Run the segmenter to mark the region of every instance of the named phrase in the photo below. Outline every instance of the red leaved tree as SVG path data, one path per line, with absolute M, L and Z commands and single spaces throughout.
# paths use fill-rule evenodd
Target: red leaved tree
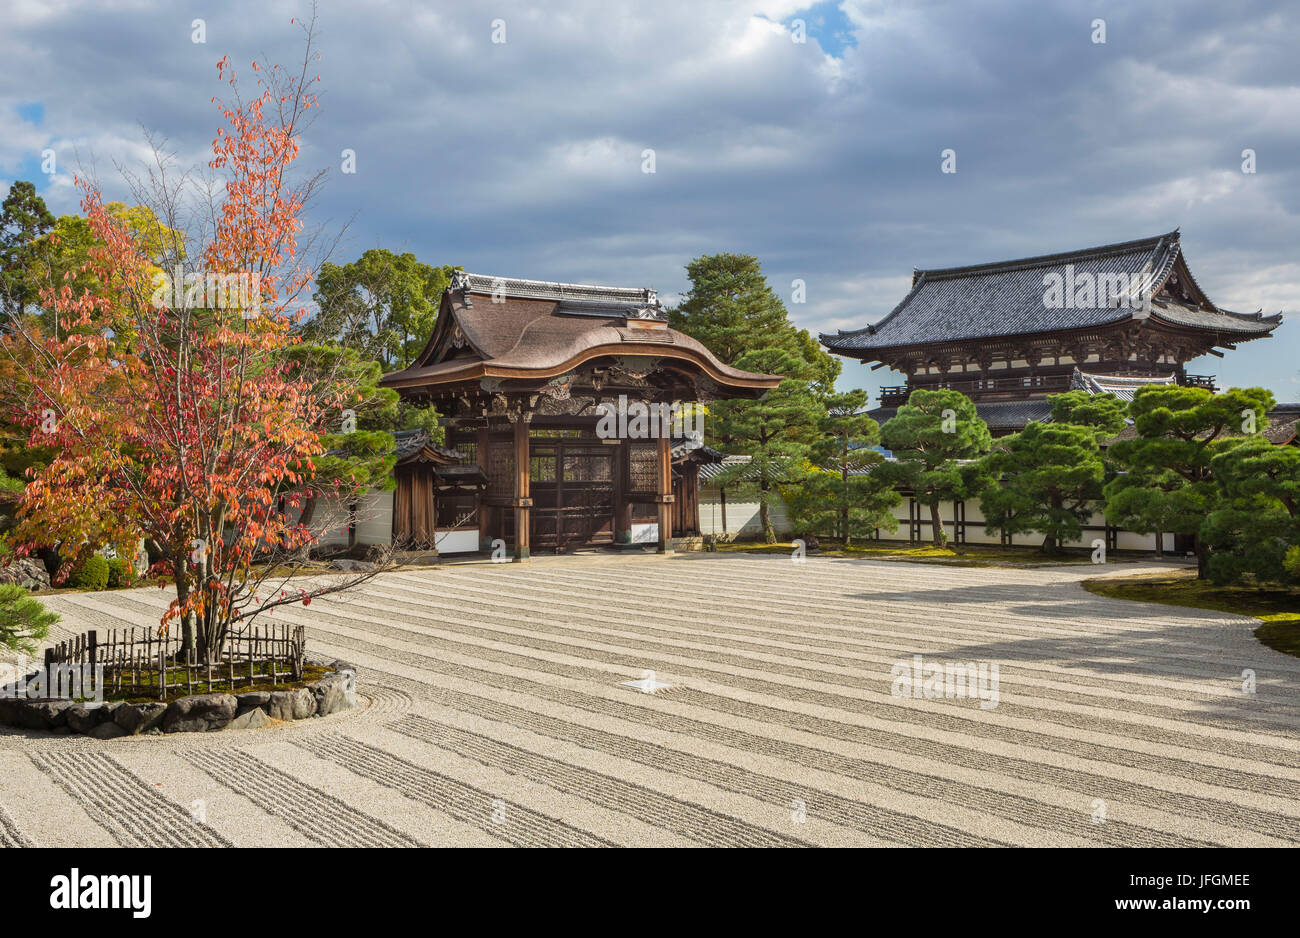
M 359 404 L 357 387 L 342 374 L 305 373 L 290 354 L 310 274 L 298 248 L 302 207 L 320 178 L 292 184 L 289 175 L 306 115 L 316 103 L 307 69 L 313 59 L 310 28 L 303 68 L 297 75 L 257 65 L 257 97 L 242 101 L 228 59 L 217 64 L 234 100 L 217 102 L 226 125 L 213 140 L 207 204 L 181 223 L 188 177 L 172 178 L 164 158 L 149 172 L 147 186 L 132 178 L 138 196 L 144 191 L 159 225 L 156 239 L 135 236 L 105 210 L 98 187 L 84 182 L 83 209 L 98 241 L 84 270 L 95 287 L 78 293 L 67 285 L 51 284 L 41 301 L 59 317 L 58 338 L 27 331 L 21 361 L 30 392 L 25 412 L 34 443 L 55 449 L 54 461 L 31 478 L 22 498 L 18 535 L 29 544 L 59 542 L 63 555 L 85 554 L 107 543 L 131 557 L 143 536 L 161 557 L 153 571 L 175 586 L 175 597 L 160 624 L 164 630 L 179 620 L 186 644 L 203 662 L 216 660 L 229 633 L 277 606 L 348 588 L 385 567 L 386 557 L 360 576 L 289 579 L 308 564 L 307 551 L 322 532 L 296 520 L 305 494 L 313 491 L 314 459 L 322 454 L 321 434 L 339 427 L 342 412 Z M 344 502 L 359 494 L 343 480 L 339 496 Z

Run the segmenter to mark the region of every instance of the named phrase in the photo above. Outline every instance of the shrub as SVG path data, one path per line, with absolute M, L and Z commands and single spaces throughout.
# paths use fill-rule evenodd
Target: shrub
M 124 558 L 114 558 L 108 561 L 108 569 L 107 588 L 114 589 L 130 586 L 134 582 L 135 574 L 133 563 Z
M 72 575 L 69 580 L 69 585 L 77 589 L 92 591 L 100 591 L 107 588 L 109 577 L 109 563 L 102 555 L 94 554 L 89 557 Z
M 4 583 L 0 588 L 0 649 L 34 655 L 41 640 L 47 637 L 50 626 L 58 621 L 59 615 L 49 611 L 37 600 L 33 598 L 20 586 Z

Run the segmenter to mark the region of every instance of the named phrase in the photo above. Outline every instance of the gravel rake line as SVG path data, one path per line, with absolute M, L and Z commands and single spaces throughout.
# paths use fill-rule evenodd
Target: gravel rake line
M 689 575 L 674 573 L 674 599 L 694 602 L 696 608 L 733 618 L 747 618 L 753 615 L 755 594 L 764 593 L 764 610 L 772 613 L 784 606 L 791 609 L 779 621 L 803 621 L 810 618 L 810 608 L 819 620 L 839 621 L 852 625 L 880 614 L 882 604 L 890 604 L 905 612 L 902 620 L 926 623 L 927 632 L 956 637 L 961 643 L 986 642 L 990 631 L 1001 640 L 1008 638 L 1041 638 L 1045 634 L 1041 624 L 1035 624 L 1034 618 L 1017 613 L 994 614 L 975 609 L 963 610 L 962 626 L 949 621 L 935 626 L 932 616 L 917 613 L 917 604 L 947 607 L 955 604 L 951 599 L 919 600 L 856 598 L 840 589 L 830 594 L 821 605 L 809 599 L 805 583 L 799 583 L 799 599 L 784 598 L 786 593 L 771 596 L 772 576 L 752 577 L 746 589 L 741 578 L 729 571 L 722 578 L 694 579 L 695 589 Z M 516 580 L 518 594 L 548 590 L 551 583 L 565 583 L 581 591 L 593 588 L 591 582 L 562 571 L 549 571 L 546 587 Z M 1046 634 L 1060 641 L 1073 637 L 1085 642 L 1097 639 L 1096 630 L 1057 620 Z M 636 590 L 646 581 L 612 573 L 600 576 L 600 588 L 627 586 L 629 608 L 637 607 Z M 992 588 L 987 600 L 975 601 L 968 599 L 955 603 L 959 606 L 976 606 L 1008 599 L 1002 587 Z M 1099 608 L 1094 620 L 1112 620 L 1103 612 L 1105 600 L 1080 590 L 1077 598 Z M 509 583 L 510 572 L 480 570 L 473 576 Z M 1178 647 L 1223 652 L 1221 647 L 1199 643 L 1183 643 Z M 645 614 L 658 615 L 662 609 L 656 604 L 642 600 Z M 1134 634 L 1133 628 L 1113 628 L 1105 634 L 1120 636 Z M 1141 619 L 1150 622 L 1153 629 L 1161 627 L 1161 617 L 1155 613 Z M 1160 656 L 1178 660 L 1186 657 L 1181 654 L 1169 655 L 1162 652 Z M 397 574 L 398 578 L 413 582 L 410 574 Z M 457 578 L 463 581 L 470 575 L 460 574 Z M 1286 670 L 1300 673 L 1300 666 Z M 1074 585 L 1074 580 L 1060 585 Z
M 946 825 L 926 820 L 735 767 L 730 764 L 638 741 L 468 695 L 447 692 L 448 704 L 468 713 L 476 712 L 465 707 L 481 701 L 492 706 L 481 708 L 482 715 L 555 739 L 573 742 L 585 748 L 634 761 L 736 793 L 748 795 L 777 806 L 791 804 L 796 799 L 804 800 L 811 814 L 835 824 L 871 834 L 900 845 L 957 847 L 988 846 L 1009 846 L 999 841 L 986 839 Z M 518 761 L 512 747 L 466 731 L 451 729 L 421 716 L 410 715 L 389 726 L 396 731 L 443 747 L 454 734 L 472 738 L 466 748 L 486 749 L 480 741 L 505 748 L 496 752 L 495 759 Z M 744 845 L 729 835 L 715 845 L 725 846 Z M 550 773 L 542 779 L 550 784 Z M 684 831 L 691 839 L 702 839 Z M 559 771 L 547 767 L 547 773 Z
M 589 602 L 568 604 L 578 609 L 563 611 L 565 621 L 586 620 L 597 630 L 613 622 L 623 628 L 640 629 L 648 619 L 657 625 L 678 627 L 662 630 L 667 638 L 722 644 L 718 636 L 741 636 L 743 640 L 735 647 L 751 647 L 771 653 L 803 658 L 811 656 L 827 664 L 874 664 L 853 657 L 824 655 L 814 649 L 823 648 L 871 656 L 922 653 L 937 656 L 950 656 L 953 652 L 946 647 L 908 646 L 906 650 L 889 648 L 889 643 L 915 642 L 921 636 L 929 640 L 928 645 L 938 646 L 933 633 L 863 631 L 820 627 L 799 622 L 796 630 L 789 621 L 758 618 L 751 610 L 743 617 L 755 627 L 721 623 L 717 617 L 706 617 L 677 609 L 671 619 L 661 617 L 662 608 L 655 608 L 643 618 L 610 620 L 608 615 L 591 612 Z M 1143 685 L 1111 678 L 1062 673 L 1034 665 L 1055 660 L 1056 656 L 1024 654 L 1014 662 L 1042 680 L 1125 693 L 1148 692 L 1195 702 L 1223 700 L 1219 695 L 1183 688 Z M 425 600 L 431 595 L 454 605 L 448 607 L 465 613 L 465 607 L 494 609 L 486 617 L 519 623 L 534 622 L 545 626 L 549 621 L 535 615 L 511 617 L 507 604 L 464 598 L 464 591 L 453 597 L 435 590 L 385 585 L 384 591 L 362 588 L 356 592 L 379 599 L 390 598 L 393 592 L 413 593 Z M 1290 704 L 1261 704 L 1263 710 L 1287 715 L 1296 712 Z M 540 602 L 529 596 L 525 600 L 531 613 L 559 603 Z M 766 644 L 762 641 L 791 643 L 795 648 Z M 472 591 L 494 596 L 499 594 L 481 587 Z
M 1015 794 L 901 768 L 863 758 L 853 758 L 798 743 L 792 743 L 640 707 L 603 701 L 607 705 L 600 711 L 634 722 L 753 753 L 779 758 L 812 768 L 875 784 L 916 796 L 954 804 L 1037 828 L 1065 832 L 1113 846 L 1214 846 L 1211 842 L 1185 838 L 1121 822 L 1094 824 L 1088 815 Z M 596 711 L 595 698 L 589 699 L 581 709 Z M 503 712 L 519 709 L 503 706 Z
M 516 846 L 531 847 L 612 847 L 617 845 L 594 834 L 456 780 L 336 732 L 331 732 L 294 740 L 295 745 L 395 791 L 412 800 L 426 805 Z M 492 819 L 493 809 L 498 802 L 506 808 L 506 822 L 497 825 Z
M 916 709 L 888 702 L 866 699 L 671 662 L 654 667 L 661 673 L 702 678 L 724 686 L 732 686 L 778 699 L 837 709 L 891 721 L 917 724 L 947 731 L 997 738 L 1003 727 L 983 720 Z M 1144 725 L 1093 716 L 1018 706 L 999 710 L 1019 718 L 1107 734 L 1113 737 L 1205 750 L 1230 757 L 1300 768 L 1300 753 L 1268 746 L 1174 730 L 1147 729 Z M 427 646 L 509 666 L 606 684 L 612 680 L 608 672 L 430 635 L 395 626 L 361 622 L 377 634 L 398 638 L 397 632 L 414 637 Z M 590 659 L 639 673 L 654 662 L 650 659 L 587 648 L 578 648 L 540 639 L 527 641 L 517 635 L 511 643 L 537 651 L 549 651 Z M 315 629 L 337 641 L 361 642 L 379 657 L 394 660 L 405 654 L 405 662 L 437 672 L 442 661 L 429 655 L 401 652 L 393 648 L 343 636 L 324 628 L 323 618 L 342 619 L 345 627 L 357 629 L 359 621 L 323 611 L 316 614 Z M 499 633 L 488 633 L 499 643 Z
M 1058 784 L 1088 794 L 1100 780 L 1112 778 L 1080 770 L 1072 770 L 1009 756 L 992 756 L 977 749 L 816 717 L 685 688 L 675 691 L 674 700 L 720 712 L 842 740 L 894 750 L 959 765 L 1031 779 L 1038 775 L 1059 773 Z M 1300 781 L 1242 771 L 1025 731 L 1014 731 L 1005 741 L 1151 772 L 1169 774 L 1204 784 L 1281 797 L 1300 798 Z M 1150 794 L 1151 804 L 1170 795 L 1167 791 L 1124 782 Z M 1205 800 L 1217 810 L 1236 809 L 1231 803 Z
M 279 819 L 310 840 L 324 846 L 367 848 L 419 847 L 423 844 L 378 819 L 353 808 L 340 799 L 301 781 L 242 750 L 226 749 L 218 753 L 199 751 L 184 754 L 183 758 L 225 787 L 251 800 L 263 811 Z
M 922 635 L 932 642 L 944 637 L 962 645 L 977 644 L 1005 645 L 1012 641 L 1022 642 L 1044 638 L 1041 622 L 1035 629 L 1026 621 L 1023 629 L 1009 624 L 1007 615 L 995 616 L 973 610 L 963 610 L 962 622 L 988 622 L 989 629 L 962 628 L 948 623 L 936 626 L 932 618 L 916 614 L 915 607 L 900 603 L 898 621 L 907 628 L 890 629 L 878 620 L 881 610 L 865 604 L 857 616 L 845 616 L 839 596 L 834 606 L 809 609 L 806 604 L 801 604 L 797 614 L 772 618 L 774 604 L 792 602 L 777 596 L 766 596 L 761 615 L 788 630 L 796 622 L 802 632 L 818 633 L 824 629 L 807 624 L 807 620 L 838 621 L 855 626 L 866 617 L 875 629 L 898 642 L 905 642 Z M 730 594 L 722 584 L 710 582 L 692 605 L 692 610 L 681 612 L 680 619 L 700 623 L 709 629 L 719 619 L 755 620 L 753 592 Z M 1062 622 L 1051 637 L 1058 642 L 1074 641 L 1078 648 L 1059 649 L 1055 655 L 1016 649 L 1016 657 L 1044 663 L 1077 663 L 1080 657 L 1096 652 L 1096 629 L 1068 628 Z M 1148 667 L 1175 679 L 1201 674 L 1204 680 L 1226 680 L 1233 669 L 1226 665 L 1223 674 L 1206 673 L 1206 659 L 1185 652 L 1172 654 L 1147 648 L 1142 651 L 1143 656 L 1159 658 L 1164 664 L 1147 663 Z M 515 593 L 530 597 L 530 609 L 537 605 L 533 600 L 538 590 L 553 591 L 550 585 L 558 580 L 567 583 L 576 592 L 561 595 L 585 596 L 591 582 L 573 578 L 571 574 L 558 573 L 547 577 L 547 587 L 518 581 Z M 1282 704 L 1253 704 L 1251 714 L 1273 712 L 1281 714 L 1294 713 L 1294 709 Z M 1191 648 L 1209 650 L 1219 661 L 1225 651 L 1219 646 L 1196 642 Z M 846 631 L 833 629 L 828 633 L 861 640 L 865 636 L 859 628 Z M 1272 671 L 1300 676 L 1300 667 L 1289 668 L 1283 663 L 1273 662 Z M 617 575 L 609 578 L 614 588 L 626 584 L 630 595 L 635 595 L 636 582 L 619 581 Z M 641 615 L 653 619 L 662 616 L 662 608 L 651 605 Z M 737 603 L 719 603 L 719 595 L 737 595 Z M 1118 637 L 1140 635 L 1131 628 L 1113 632 Z M 502 573 L 494 571 L 477 574 L 485 579 L 495 576 L 502 583 Z M 755 591 L 770 586 L 770 579 L 754 583 Z M 1132 683 L 1116 682 L 1121 690 L 1132 688 Z M 697 595 L 689 591 L 678 600 L 689 600 Z M 465 591 L 466 575 L 461 574 L 461 592 Z M 637 604 L 633 597 L 624 604 L 630 608 Z M 602 577 L 602 585 L 608 590 L 607 577 Z M 398 575 L 408 582 L 413 582 L 409 575 Z M 675 575 L 674 590 L 681 585 Z M 1259 652 L 1263 646 L 1251 644 Z
M 171 847 L 232 846 L 231 842 L 216 831 L 198 821 L 109 755 L 77 752 L 34 754 L 30 756 L 32 763 L 51 779 L 81 806 L 92 819 L 122 845 L 130 847 Z
M 559 760 L 538 755 L 525 749 L 419 717 L 409 715 L 388 725 L 389 729 L 410 737 L 454 752 L 492 768 L 524 777 L 562 792 L 577 796 L 600 807 L 628 815 L 648 824 L 711 847 L 809 847 L 815 845 L 740 820 L 736 818 L 622 779 Z
M 684 688 L 672 690 L 673 700 L 765 722 L 776 723 L 813 734 L 889 748 L 892 744 L 919 756 L 951 764 L 997 772 L 1031 781 L 1050 778 L 1067 789 L 1076 785 L 1081 794 L 1093 794 L 1102 786 L 1109 792 L 1131 793 L 1135 801 L 1176 814 L 1189 814 L 1170 802 L 1171 792 L 1096 774 L 1059 768 L 1009 757 L 1006 763 L 989 764 L 978 750 L 928 741 L 731 699 Z M 525 693 L 599 714 L 615 714 L 624 719 L 680 732 L 678 720 L 711 729 L 712 724 L 625 704 L 528 679 L 503 676 L 490 671 L 445 663 L 435 670 L 478 684 Z M 1219 818 L 1235 816 L 1256 830 L 1275 836 L 1280 828 L 1296 825 L 1295 819 L 1221 801 L 1187 796 L 1186 804 L 1195 808 L 1189 816 Z M 1136 753 L 1071 740 L 1069 748 L 1081 755 L 1103 761 L 1111 754 L 1131 762 Z M 1014 741 L 1049 749 L 1063 747 L 1061 738 L 1023 731 L 1010 731 L 1023 737 Z M 437 692 L 433 685 L 392 675 L 388 678 L 403 683 L 426 699 L 437 699 Z M 1182 763 L 1188 774 L 1197 764 Z M 1023 767 L 1024 775 L 1006 770 Z M 1267 776 L 1253 776 L 1268 783 Z M 1188 775 L 1209 784 L 1214 782 Z
M 1015 693 L 1033 699 L 1053 700 L 1176 721 L 1186 720 L 1190 713 L 1185 709 L 1049 686 L 1014 685 Z M 538 624 L 547 634 L 560 635 L 580 640 L 596 640 L 631 648 L 644 648 L 650 652 L 684 654 L 678 642 L 684 637 L 682 632 L 605 617 L 603 622 L 626 632 L 663 639 L 659 641 L 648 641 L 593 631 L 582 631 L 547 622 Z M 771 664 L 758 659 L 728 655 L 714 651 L 691 648 L 685 652 L 694 657 L 753 669 L 765 664 L 774 670 L 808 679 L 879 692 L 879 686 L 889 681 L 888 676 L 857 677 L 787 665 Z M 709 645 L 780 656 L 848 668 L 887 668 L 893 661 L 871 661 L 804 650 L 764 645 L 758 642 L 708 636 L 685 635 L 688 640 Z M 1246 710 L 1237 718 L 1196 713 L 1199 722 L 1225 729 L 1242 729 L 1244 722 L 1253 731 L 1294 733 L 1300 728 L 1295 721 L 1268 720 L 1267 712 L 1296 716 L 1294 707 L 1275 710 Z M 439 628 L 459 630 L 445 619 L 427 616 L 403 607 L 388 607 L 381 603 L 371 603 L 366 607 L 372 610 L 402 611 L 406 616 L 437 622 Z M 528 625 L 500 613 L 478 615 L 477 620 L 486 625 L 497 624 L 527 629 Z M 885 652 L 874 648 L 857 648 L 858 653 L 881 655 Z M 446 612 L 475 615 L 471 610 L 451 609 Z M 952 653 L 943 653 L 934 657 L 949 660 Z
M 34 842 L 26 836 L 4 809 L 0 806 L 0 848 L 28 848 L 37 846 Z

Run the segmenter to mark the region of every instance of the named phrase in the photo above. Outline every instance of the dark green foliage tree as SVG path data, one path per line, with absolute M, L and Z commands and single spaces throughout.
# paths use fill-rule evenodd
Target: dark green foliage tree
M 1099 443 L 1113 436 L 1125 425 L 1123 405 L 1112 395 L 1091 396 L 1081 390 L 1051 397 L 1052 422 L 1030 422 L 1023 431 L 996 441 L 982 464 L 988 480 L 980 496 L 987 532 L 1001 531 L 1007 534 L 1037 533 L 1043 536 L 1042 552 L 1055 555 L 1063 542 L 1080 538 L 1097 502 L 1102 498 L 1106 469 Z
M 880 440 L 878 424 L 865 413 L 868 401 L 866 391 L 854 390 L 848 392 L 825 395 L 822 402 L 826 412 L 820 423 L 820 435 L 810 447 L 809 456 L 812 466 L 799 485 L 781 490 L 797 531 L 834 536 L 850 547 L 853 537 L 869 537 L 881 526 L 893 532 L 898 526 L 891 510 L 901 499 L 891 484 L 871 471 L 886 458 L 873 448 Z
M 48 610 L 20 586 L 9 584 L 0 584 L 0 649 L 35 656 L 40 643 L 48 636 L 49 628 L 59 620 L 59 615 Z
M 685 267 L 692 285 L 680 306 L 668 311 L 669 325 L 701 342 L 723 362 L 737 366 L 743 356 L 756 350 L 777 347 L 807 364 L 806 380 L 827 391 L 831 390 L 840 371 L 840 359 L 828 354 L 811 334 L 794 326 L 782 301 L 768 284 L 756 256 L 723 253 L 698 257 Z
M 1264 388 L 1234 389 L 1217 395 L 1204 388 L 1163 385 L 1140 388 L 1129 406 L 1137 438 L 1117 441 L 1110 448 L 1110 454 L 1124 471 L 1105 486 L 1106 516 L 1110 524 L 1143 533 L 1166 532 L 1193 536 L 1200 579 L 1208 575 L 1208 548 L 1199 535 L 1202 524 L 1221 496 L 1213 478 L 1212 459 L 1243 442 L 1247 434 L 1264 428 L 1275 398 Z
M 756 372 L 788 376 L 778 387 L 767 392 L 758 401 L 728 400 L 710 406 L 709 432 L 727 452 L 750 456 L 750 461 L 722 472 L 715 480 L 720 485 L 733 485 L 741 480 L 757 487 L 763 536 L 768 544 L 776 541 L 770 510 L 771 497 L 779 486 L 804 477 L 809 453 L 826 410 L 810 388 L 808 364 L 780 347 L 746 352 L 736 363 L 737 367 Z
M 390 490 L 396 486 L 392 474 L 396 462 L 394 433 L 400 418 L 398 392 L 378 386 L 383 371 L 379 362 L 365 359 L 357 349 L 337 344 L 317 344 L 301 343 L 290 350 L 290 358 L 299 375 L 311 378 L 323 386 L 344 386 L 352 389 L 354 401 L 334 415 L 335 432 L 320 435 L 324 453 L 312 460 L 312 484 L 299 522 L 306 525 L 311 523 L 319 499 L 328 496 L 341 487 L 350 488 L 354 483 L 381 490 Z
M 1263 582 L 1300 583 L 1300 570 L 1288 567 L 1287 554 L 1300 555 L 1300 449 L 1290 446 L 1275 446 L 1261 436 L 1253 436 L 1212 458 L 1210 468 L 1220 495 L 1218 503 L 1205 519 L 1198 534 L 1209 549 L 1207 568 L 1209 577 L 1221 585 L 1251 579 Z
M 455 268 L 450 266 L 436 267 L 420 261 L 410 252 L 398 255 L 384 249 L 370 249 L 356 261 L 342 266 L 328 263 L 322 265 L 316 284 L 317 315 L 304 324 L 303 333 L 310 341 L 334 341 L 357 350 L 364 357 L 379 361 L 386 372 L 408 366 L 429 339 L 442 295 Z
M 930 508 L 934 544 L 941 547 L 948 537 L 941 521 L 940 505 L 942 501 L 971 497 L 985 486 L 974 465 L 964 468 L 961 461 L 974 460 L 989 449 L 992 439 L 986 424 L 979 417 L 974 403 L 960 392 L 948 390 L 915 390 L 894 416 L 881 427 L 882 442 L 898 461 L 883 464 L 877 471 L 894 485 L 912 490 L 918 502 Z
M 20 180 L 13 183 L 0 208 L 0 308 L 7 319 L 22 314 L 26 307 L 37 300 L 38 288 L 30 272 L 37 256 L 39 240 L 55 226 L 55 220 L 31 182 Z

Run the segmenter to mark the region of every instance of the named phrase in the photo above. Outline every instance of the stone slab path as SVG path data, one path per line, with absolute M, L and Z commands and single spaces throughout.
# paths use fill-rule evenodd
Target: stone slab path
M 1023 845 L 1035 846 L 1292 845 L 1300 843 L 1300 662 L 1257 644 L 1251 618 L 1102 599 L 1077 585 L 1097 567 L 969 568 L 864 560 L 723 555 L 539 557 L 529 565 L 462 564 L 387 573 L 350 595 L 323 598 L 273 618 L 308 626 L 309 651 L 357 663 L 364 706 L 350 713 L 255 731 L 94 741 L 0 728 L 0 845 L 596 846 Z M 54 639 L 85 629 L 156 624 L 168 594 L 144 590 L 51 596 L 46 602 L 64 616 Z M 977 698 L 895 697 L 892 668 L 925 661 L 998 665 L 998 705 L 984 709 Z M 622 685 L 646 674 L 671 687 L 650 693 Z M 1242 691 L 1246 671 L 1254 673 L 1256 693 Z

